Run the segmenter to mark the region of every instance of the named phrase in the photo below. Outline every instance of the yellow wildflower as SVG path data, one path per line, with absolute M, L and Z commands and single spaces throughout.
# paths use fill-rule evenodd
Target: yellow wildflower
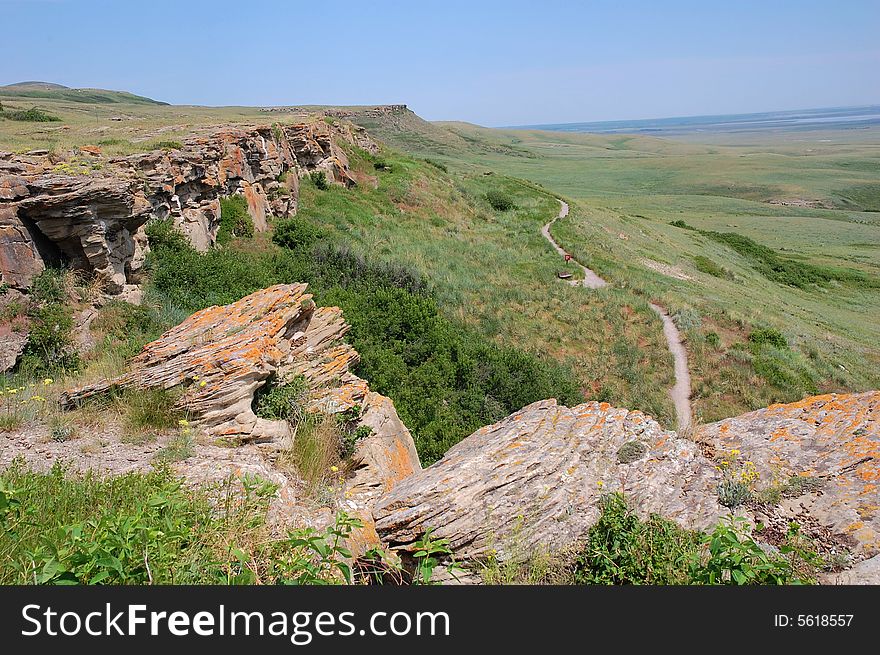
M 49 378 L 47 378 L 43 380 L 43 384 L 47 386 L 53 384 L 53 379 Z

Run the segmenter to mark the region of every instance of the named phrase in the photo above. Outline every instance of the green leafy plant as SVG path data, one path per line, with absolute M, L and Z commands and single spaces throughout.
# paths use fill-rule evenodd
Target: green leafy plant
M 433 530 L 428 528 L 420 539 L 413 543 L 416 549 L 413 554 L 416 565 L 412 581 L 413 585 L 433 585 L 432 579 L 435 568 L 445 559 L 449 561 L 445 569 L 455 578 L 456 572 L 462 569 L 451 559 L 453 555 L 448 539 L 436 539 L 432 537 Z
M 793 578 L 791 564 L 782 557 L 774 557 L 765 552 L 756 542 L 747 536 L 747 523 L 743 517 L 728 517 L 714 529 L 712 533 L 704 536 L 702 542 L 705 550 L 693 558 L 690 571 L 691 583 L 701 585 L 746 585 L 761 584 L 765 585 L 800 584 L 800 580 Z
M 62 120 L 58 117 L 50 114 L 36 106 L 26 110 L 4 111 L 0 112 L 0 117 L 15 121 L 28 122 L 58 122 Z
M 274 561 L 272 574 L 280 584 L 296 585 L 352 584 L 352 570 L 349 562 L 352 558 L 351 552 L 344 546 L 354 530 L 363 528 L 363 521 L 340 511 L 336 516 L 334 523 L 321 532 L 311 528 L 306 528 L 289 533 L 288 539 L 278 545 L 291 549 L 290 555 Z
M 295 218 L 274 221 L 272 238 L 273 242 L 278 245 L 292 250 L 303 249 L 309 249 L 318 241 L 326 237 L 326 232 L 307 220 Z
M 217 241 L 222 244 L 227 243 L 236 238 L 252 238 L 254 234 L 254 224 L 249 212 L 246 198 L 242 195 L 235 195 L 221 199 L 220 225 L 217 235 Z
M 486 194 L 486 200 L 493 209 L 497 211 L 508 211 L 514 209 L 516 206 L 514 201 L 510 195 L 503 191 L 496 189 L 491 189 Z
M 329 189 L 330 185 L 325 172 L 321 171 L 314 171 L 310 173 L 310 178 L 315 187 L 320 190 L 325 191 Z

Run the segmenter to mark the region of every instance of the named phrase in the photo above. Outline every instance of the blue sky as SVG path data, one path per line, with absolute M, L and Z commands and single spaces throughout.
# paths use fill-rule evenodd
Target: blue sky
M 29 80 L 126 90 L 174 103 L 228 105 L 406 103 L 426 119 L 466 120 L 490 126 L 645 118 L 869 104 L 880 104 L 880 1 L 662 1 L 526 2 L 335 0 L 139 1 L 59 0 L 0 0 L 0 84 Z

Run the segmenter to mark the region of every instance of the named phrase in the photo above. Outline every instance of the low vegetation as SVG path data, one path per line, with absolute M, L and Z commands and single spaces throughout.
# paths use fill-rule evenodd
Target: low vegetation
M 247 199 L 242 195 L 235 195 L 221 199 L 220 204 L 221 211 L 220 216 L 220 224 L 217 234 L 217 242 L 224 245 L 234 238 L 252 238 L 254 234 L 254 223 L 248 211 Z
M 444 317 L 421 275 L 400 265 L 373 260 L 341 241 L 319 242 L 317 229 L 300 220 L 281 221 L 273 239 L 286 247 L 274 247 L 264 242 L 252 249 L 241 239 L 225 248 L 201 254 L 171 234 L 169 225 L 160 222 L 150 225 L 152 289 L 165 304 L 190 312 L 215 304 L 228 304 L 258 289 L 277 283 L 307 281 L 320 304 L 341 306 L 352 329 L 347 338 L 362 356 L 357 372 L 371 382 L 371 388 L 392 398 L 404 423 L 412 430 L 423 464 L 439 459 L 451 445 L 481 426 L 493 422 L 531 402 L 548 397 L 558 397 L 561 402 L 576 403 L 581 399 L 576 381 L 564 367 L 513 348 L 499 346 Z
M 701 585 L 796 584 L 813 581 L 799 576 L 798 571 L 805 572 L 804 559 L 816 564 L 815 554 L 785 544 L 776 555 L 767 554 L 750 536 L 742 519 L 728 518 L 708 534 L 685 530 L 674 523 L 656 515 L 643 520 L 637 517 L 621 494 L 608 494 L 602 499 L 602 512 L 598 521 L 590 530 L 587 542 L 574 564 L 573 579 L 578 584 L 690 584 Z
M 57 465 L 47 473 L 34 472 L 16 461 L 0 475 L 0 584 L 105 584 L 128 585 L 165 584 L 287 584 L 295 585 L 380 584 L 390 579 L 399 584 L 429 584 L 439 559 L 451 556 L 446 541 L 424 537 L 413 570 L 404 570 L 380 549 L 371 550 L 363 561 L 355 559 L 345 545 L 354 530 L 363 526 L 359 520 L 340 512 L 324 530 L 307 528 L 290 531 L 282 537 L 274 536 L 266 520 L 268 505 L 277 488 L 272 483 L 254 476 L 231 478 L 216 489 L 184 489 L 169 469 L 161 466 L 154 471 L 102 478 L 92 473 L 78 474 Z
M 49 113 L 37 107 L 33 107 L 26 110 L 6 110 L 0 104 L 0 119 L 4 118 L 8 120 L 23 122 L 61 122 L 60 118 Z

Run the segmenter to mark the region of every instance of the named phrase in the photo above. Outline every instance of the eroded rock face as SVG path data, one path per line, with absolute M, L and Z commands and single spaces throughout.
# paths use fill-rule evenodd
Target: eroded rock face
M 777 486 L 785 491 L 783 500 L 769 512 L 784 519 L 813 524 L 848 542 L 856 559 L 871 558 L 880 553 L 880 391 L 857 394 L 832 394 L 810 397 L 792 404 L 780 404 L 706 426 L 698 434 L 699 441 L 710 456 L 738 450 L 754 464 L 760 476 L 760 487 Z
M 341 340 L 348 329 L 338 308 L 316 308 L 304 284 L 274 286 L 256 292 L 230 305 L 210 307 L 194 314 L 150 344 L 130 363 L 129 370 L 119 377 L 68 391 L 62 398 L 62 404 L 68 407 L 114 388 L 185 388 L 179 403 L 194 415 L 194 422 L 208 434 L 238 442 L 279 440 L 289 435 L 286 421 L 271 421 L 257 417 L 252 410 L 254 393 L 274 376 L 282 380 L 289 375 L 305 375 L 312 390 L 310 409 L 327 413 L 339 412 L 361 404 L 368 391 L 367 384 L 347 369 L 357 361 L 357 353 Z
M 382 540 L 398 551 L 413 551 L 415 541 L 430 527 L 437 537 L 448 538 L 458 559 L 479 560 L 493 550 L 500 559 L 522 560 L 536 553 L 564 551 L 582 541 L 600 514 L 599 500 L 604 493 L 622 491 L 641 515 L 658 513 L 688 527 L 705 528 L 714 524 L 728 511 L 718 504 L 716 489 L 721 476 L 713 464 L 704 458 L 695 443 L 678 438 L 642 413 L 593 402 L 570 408 L 557 405 L 555 399 L 534 403 L 494 425 L 482 428 L 452 448 L 439 462 L 397 484 L 390 493 L 381 496 L 374 510 L 377 531 Z
M 103 285 L 108 295 L 122 293 L 127 285 L 138 284 L 147 246 L 142 226 L 151 218 L 171 219 L 197 249 L 204 251 L 215 241 L 220 219 L 220 197 L 243 194 L 257 230 L 266 230 L 268 215 L 285 217 L 297 212 L 298 178 L 316 170 L 324 171 L 330 182 L 354 185 L 345 154 L 336 144 L 336 139 L 354 139 L 357 133 L 321 121 L 285 126 L 225 129 L 187 139 L 180 149 L 160 150 L 109 160 L 100 156 L 98 149 L 81 149 L 77 155 L 58 162 L 46 153 L 19 156 L 0 152 L 0 282 L 25 289 L 33 277 L 47 266 L 61 264 L 93 274 Z

